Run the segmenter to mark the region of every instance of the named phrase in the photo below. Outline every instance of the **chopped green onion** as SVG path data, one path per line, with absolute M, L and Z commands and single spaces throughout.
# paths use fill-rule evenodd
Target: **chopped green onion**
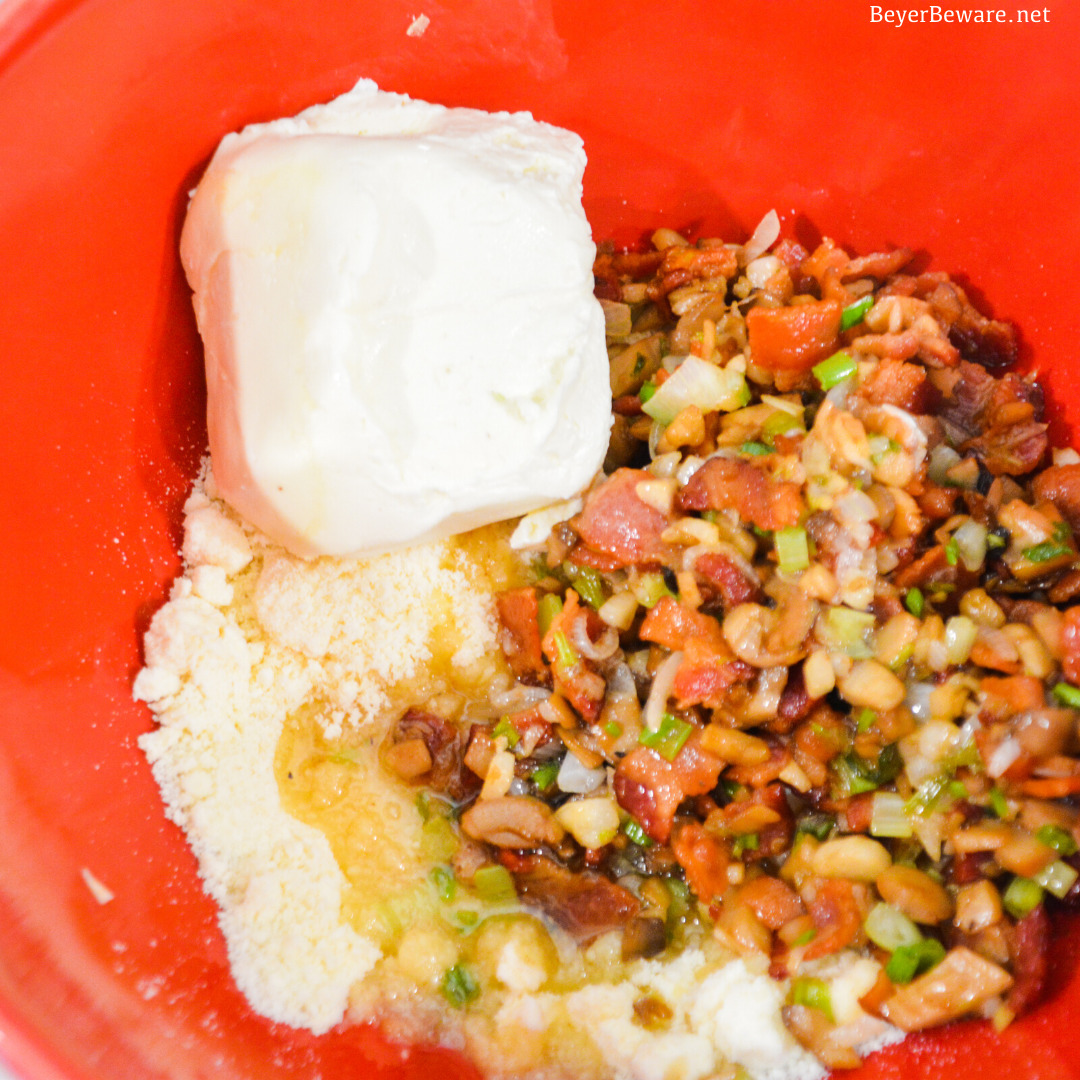
M 1002 820 L 1008 819 L 1011 815 L 1011 811 L 1004 793 L 1001 788 L 996 785 L 990 789 L 989 796 L 990 807 L 995 816 Z
M 734 858 L 740 858 L 747 851 L 757 851 L 759 848 L 759 837 L 757 833 L 750 833 L 741 835 L 735 837 L 732 846 L 732 853 Z
M 1072 531 L 1068 523 L 1062 519 L 1054 523 L 1052 534 L 1052 539 L 1062 544 L 1072 536 Z
M 809 565 L 809 550 L 806 529 L 797 526 L 777 530 L 774 534 L 774 540 L 780 571 L 784 573 L 794 573 L 807 569 Z
M 747 441 L 742 444 L 740 448 L 740 453 L 755 456 L 763 456 L 773 453 L 774 449 L 762 442 L 754 441 Z
M 1002 896 L 1002 903 L 1008 913 L 1018 920 L 1026 916 L 1042 902 L 1044 894 L 1043 887 L 1033 879 L 1021 877 L 1014 877 Z
M 890 980 L 895 983 L 909 983 L 917 976 L 933 968 L 943 960 L 946 954 L 944 946 L 937 939 L 927 938 L 908 945 L 902 945 L 895 950 L 886 965 L 885 971 Z
M 569 569 L 569 576 L 573 586 L 581 598 L 592 608 L 596 611 L 603 604 L 605 599 L 602 581 L 598 572 L 590 567 L 579 567 L 575 566 Z
M 894 792 L 877 791 L 873 798 L 870 834 L 875 837 L 897 838 L 906 839 L 913 834 L 911 823 L 905 811 L 905 803 L 902 796 Z
M 1076 854 L 1078 850 L 1078 845 L 1073 835 L 1063 828 L 1053 825 L 1044 825 L 1038 829 L 1035 835 L 1038 841 L 1051 848 L 1061 855 L 1066 857 Z
M 905 803 L 905 813 L 909 815 L 927 816 L 934 812 L 942 798 L 946 795 L 951 778 L 946 772 L 931 777 L 924 781 Z
M 1075 554 L 1070 546 L 1058 542 L 1048 541 L 1023 549 L 1021 553 L 1025 558 L 1034 563 L 1039 563 L 1051 561 L 1063 556 Z
M 661 572 L 648 572 L 640 575 L 636 583 L 632 588 L 635 597 L 644 607 L 651 609 L 665 596 L 674 596 L 669 588 Z
M 1080 875 L 1073 867 L 1061 860 L 1057 860 L 1035 875 L 1033 879 L 1038 885 L 1059 899 L 1063 899 L 1071 890 Z
M 868 707 L 862 707 L 856 715 L 856 721 L 857 731 L 861 733 L 868 731 L 873 725 L 877 718 L 876 712 Z
M 445 972 L 441 984 L 441 991 L 451 1005 L 457 1008 L 463 1008 L 478 997 L 480 990 L 479 984 L 469 968 L 462 964 L 456 964 Z
M 576 652 L 569 642 L 564 632 L 560 630 L 555 633 L 553 638 L 559 662 L 561 666 L 567 669 L 573 669 L 580 661 Z
M 478 912 L 470 908 L 458 908 L 453 913 L 453 920 L 459 928 L 465 929 L 475 927 L 479 921 L 479 916 Z
M 805 430 L 801 419 L 785 411 L 779 410 L 770 415 L 764 422 L 762 426 L 763 435 L 770 441 L 776 436 L 795 430 L 801 432 Z
M 948 565 L 953 566 L 957 565 L 959 558 L 959 547 L 955 536 L 951 536 L 944 547 L 945 557 Z
M 854 375 L 857 370 L 857 362 L 852 356 L 843 351 L 839 351 L 827 359 L 814 366 L 812 370 L 822 389 L 828 390 Z
M 827 839 L 833 831 L 836 825 L 835 818 L 831 815 L 823 813 L 809 813 L 802 816 L 797 823 L 797 834 L 808 834 L 820 841 Z
M 807 945 L 817 937 L 817 929 L 814 927 L 810 927 L 797 937 L 792 943 L 795 947 Z
M 492 729 L 491 734 L 492 738 L 504 737 L 506 739 L 508 748 L 512 749 L 517 746 L 520 739 L 520 734 L 513 726 L 508 717 L 503 717 Z
M 645 848 L 652 846 L 653 841 L 645 832 L 642 826 L 637 822 L 631 818 L 626 820 L 622 826 L 622 830 L 631 842 L 638 846 Z
M 1005 538 L 993 532 L 990 532 L 987 537 L 987 547 L 990 549 L 999 549 L 1005 547 L 1007 543 Z
M 840 329 L 844 331 L 861 322 L 874 303 L 873 295 L 867 295 L 845 307 L 842 311 Z
M 688 739 L 693 729 L 691 724 L 666 711 L 662 716 L 659 728 L 655 732 L 644 727 L 639 737 L 639 743 L 655 751 L 668 761 L 673 761 Z
M 824 979 L 804 976 L 793 980 L 790 993 L 790 999 L 793 1004 L 813 1008 L 823 1013 L 830 1021 L 834 1021 L 834 1017 L 829 986 Z
M 540 598 L 538 605 L 538 620 L 540 633 L 542 637 L 546 635 L 553 621 L 562 612 L 563 604 L 561 597 L 554 593 L 547 593 Z
M 964 800 L 968 798 L 970 793 L 966 785 L 960 780 L 954 779 L 949 782 L 947 790 L 950 795 L 955 799 L 960 800 Z
M 604 724 L 604 730 L 611 738 L 616 739 L 620 737 L 623 733 L 623 729 L 622 725 L 614 721 L 609 721 Z
M 439 866 L 433 868 L 430 873 L 429 878 L 440 900 L 447 903 L 452 901 L 456 892 L 456 880 L 452 869 L 447 866 Z
M 902 760 L 897 744 L 891 743 L 882 748 L 876 761 L 872 763 L 866 759 L 860 757 L 853 751 L 834 759 L 833 766 L 846 793 L 852 795 L 873 791 L 896 778 L 902 767 Z
M 639 392 L 639 399 L 643 404 L 649 401 L 656 393 L 658 388 L 656 383 L 652 380 L 647 380 L 642 386 Z
M 439 796 L 425 790 L 420 792 L 416 799 L 416 806 L 422 821 L 426 823 L 433 817 L 448 818 L 454 815 L 454 807 L 450 802 Z
M 425 861 L 436 863 L 447 863 L 456 853 L 459 846 L 459 839 L 449 819 L 444 817 L 432 817 L 422 826 L 420 848 Z
M 1053 688 L 1053 693 L 1056 698 L 1068 707 L 1080 709 L 1080 688 L 1074 686 L 1066 682 L 1062 681 L 1056 684 Z
M 547 790 L 556 781 L 560 766 L 560 761 L 550 761 L 537 766 L 533 771 L 530 776 L 531 781 L 542 791 Z
M 473 885 L 477 893 L 482 899 L 493 903 L 510 902 L 516 899 L 517 893 L 513 878 L 509 871 L 501 865 L 488 865 L 477 869 L 473 878 Z
M 884 902 L 879 902 L 871 909 L 864 922 L 864 928 L 867 935 L 873 943 L 891 953 L 902 947 L 915 945 L 922 941 L 922 935 L 914 922 L 900 910 Z

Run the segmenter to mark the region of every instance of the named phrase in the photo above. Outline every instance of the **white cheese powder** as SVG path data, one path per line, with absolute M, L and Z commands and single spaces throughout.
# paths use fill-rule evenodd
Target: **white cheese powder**
M 340 911 L 345 879 L 324 836 L 282 809 L 274 768 L 275 752 L 287 715 L 315 696 L 334 705 L 328 736 L 373 723 L 385 701 L 385 686 L 426 662 L 435 613 L 448 612 L 460 631 L 462 657 L 475 657 L 495 644 L 490 604 L 466 572 L 446 568 L 442 545 L 430 545 L 368 561 L 294 559 L 242 526 L 221 503 L 208 497 L 214 482 L 208 476 L 187 502 L 184 550 L 187 568 L 145 635 L 145 667 L 135 680 L 135 697 L 150 702 L 159 726 L 140 740 L 163 794 L 169 816 L 186 831 L 208 892 L 218 903 L 235 981 L 257 1011 L 276 1021 L 323 1032 L 343 1018 L 350 987 L 379 960 L 379 950 L 342 921 Z

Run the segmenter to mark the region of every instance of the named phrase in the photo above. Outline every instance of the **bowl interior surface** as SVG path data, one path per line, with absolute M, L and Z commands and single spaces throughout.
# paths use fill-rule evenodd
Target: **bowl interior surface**
M 215 913 L 180 831 L 167 821 L 136 737 L 150 728 L 150 712 L 129 697 L 143 633 L 179 569 L 181 507 L 206 445 L 201 351 L 176 248 L 186 197 L 223 133 L 328 99 L 368 76 L 385 88 L 450 105 L 517 110 L 580 132 L 589 155 L 584 201 L 597 238 L 636 244 L 658 225 L 743 240 L 769 208 L 806 245 L 827 234 L 857 254 L 907 244 L 927 266 L 955 274 L 991 313 L 1019 324 L 1025 363 L 1040 370 L 1060 438 L 1080 424 L 1079 313 L 1061 277 L 1080 241 L 1080 205 L 1072 194 L 1080 160 L 1071 114 L 1080 80 L 1072 61 L 1080 16 L 1064 4 L 1048 10 L 1049 23 L 887 25 L 861 0 L 720 4 L 643 0 L 322 0 L 6 0 L 0 7 L 0 483 L 0 716 L 0 1053 L 35 1080 L 131 1077 L 406 1077 L 475 1075 L 448 1051 L 397 1048 L 365 1028 L 318 1038 L 259 1019 L 232 984 Z M 1080 925 L 1060 923 L 1052 988 L 1045 1005 L 1001 1034 L 967 1023 L 873 1056 L 860 1078 L 1074 1078 L 1080 1069 L 1068 1022 L 1080 1005 L 1080 974 L 1072 957 Z M 115 896 L 99 905 L 86 884 L 87 871 Z M 421 10 L 431 21 L 421 37 L 406 32 Z

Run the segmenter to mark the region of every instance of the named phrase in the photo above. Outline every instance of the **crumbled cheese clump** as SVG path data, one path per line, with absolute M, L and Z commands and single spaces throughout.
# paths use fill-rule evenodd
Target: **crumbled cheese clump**
M 375 723 L 389 684 L 412 673 L 426 661 L 434 621 L 449 612 L 460 632 L 460 655 L 466 662 L 495 646 L 490 604 L 463 570 L 447 569 L 441 543 L 369 560 L 303 560 L 288 555 L 245 526 L 216 498 L 209 474 L 185 504 L 184 573 L 175 583 L 168 603 L 156 614 L 145 638 L 145 666 L 136 679 L 133 694 L 151 705 L 159 725 L 140 740 L 164 796 L 169 816 L 186 831 L 208 892 L 217 901 L 235 980 L 256 1010 L 274 1020 L 322 1033 L 343 1018 L 350 987 L 380 959 L 379 949 L 343 922 L 340 913 L 345 879 L 323 834 L 283 810 L 274 770 L 275 750 L 287 715 L 313 698 L 331 705 L 327 737 Z

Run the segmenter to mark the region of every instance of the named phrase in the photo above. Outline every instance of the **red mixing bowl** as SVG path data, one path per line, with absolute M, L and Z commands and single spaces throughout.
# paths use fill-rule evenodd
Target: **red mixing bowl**
M 33 1080 L 120 1078 L 459 1077 L 475 1075 L 448 1052 L 394 1047 L 364 1028 L 315 1038 L 256 1017 L 231 982 L 222 939 L 182 834 L 168 822 L 135 738 L 150 727 L 150 712 L 130 699 L 142 634 L 179 568 L 181 505 L 206 444 L 200 346 L 176 249 L 186 195 L 223 133 L 331 98 L 365 75 L 388 89 L 447 104 L 522 110 L 582 133 L 590 157 L 584 200 L 597 237 L 633 242 L 658 224 L 743 239 L 770 207 L 804 244 L 827 234 L 857 253 L 907 244 L 961 279 L 994 315 L 1015 320 L 1023 334 L 1025 362 L 1041 370 L 1061 436 L 1080 423 L 1080 312 L 1065 277 L 1080 242 L 1080 146 L 1072 113 L 1080 88 L 1080 9 L 1061 0 L 1024 23 L 1010 7 L 999 24 L 945 22 L 943 8 L 922 7 L 924 23 L 899 25 L 860 0 L 275 0 L 0 0 L 0 695 L 0 1056 Z M 875 1055 L 857 1077 L 1063 1080 L 1080 1075 L 1080 1054 L 1070 1030 L 1080 1007 L 1079 924 L 1060 923 L 1050 995 L 1042 1006 L 998 1036 L 982 1023 L 961 1024 Z M 115 894 L 100 905 L 85 883 L 85 869 Z M 421 12 L 431 20 L 422 37 L 405 32 Z

